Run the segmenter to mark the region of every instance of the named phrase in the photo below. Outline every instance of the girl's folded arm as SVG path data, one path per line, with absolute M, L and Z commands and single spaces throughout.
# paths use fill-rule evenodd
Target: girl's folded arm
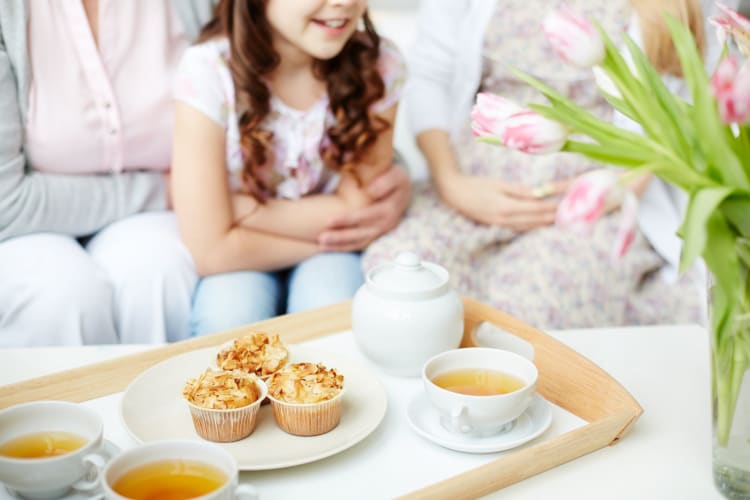
M 225 154 L 225 130 L 201 112 L 182 102 L 175 103 L 174 145 L 172 179 L 174 205 L 182 238 L 191 253 L 198 271 L 202 275 L 207 275 L 239 270 L 273 270 L 290 266 L 318 252 L 317 245 L 297 239 L 267 233 L 242 227 L 236 223 L 227 177 Z
M 391 166 L 393 154 L 393 125 L 397 110 L 397 103 L 377 115 L 388 124 L 388 128 L 379 134 L 376 140 L 355 168 L 356 176 L 349 173 L 342 174 L 338 190 L 333 194 L 319 194 L 305 196 L 298 200 L 273 199 L 259 205 L 249 197 L 235 196 L 234 205 L 243 227 L 312 242 L 317 241 L 318 235 L 327 228 L 330 221 L 334 218 L 355 209 L 369 205 L 373 201 L 362 188 Z

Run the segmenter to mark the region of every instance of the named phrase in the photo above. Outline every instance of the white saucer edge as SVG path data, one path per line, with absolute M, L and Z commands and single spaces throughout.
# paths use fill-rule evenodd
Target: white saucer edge
M 464 453 L 481 454 L 498 453 L 516 448 L 540 436 L 550 427 L 552 419 L 551 404 L 536 392 L 532 403 L 522 416 L 527 416 L 535 411 L 542 411 L 538 421 L 530 433 L 509 442 L 500 435 L 483 438 L 466 437 L 458 435 L 450 434 L 446 431 L 445 436 L 438 436 L 421 427 L 411 415 L 413 407 L 423 399 L 430 411 L 434 411 L 437 417 L 437 410 L 431 407 L 424 392 L 420 391 L 412 397 L 407 407 L 406 416 L 409 425 L 418 435 L 431 442 L 447 449 Z M 505 436 L 511 436 L 511 430 Z

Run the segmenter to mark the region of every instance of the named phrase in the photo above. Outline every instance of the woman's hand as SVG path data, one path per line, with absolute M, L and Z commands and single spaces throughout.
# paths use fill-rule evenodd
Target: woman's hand
M 524 232 L 553 224 L 559 201 L 548 197 L 559 194 L 565 190 L 568 182 L 552 183 L 546 186 L 542 193 L 545 197 L 540 199 L 538 190 L 518 184 L 504 182 L 491 178 L 465 175 L 457 173 L 445 179 L 439 189 L 444 202 L 465 216 L 479 223 L 504 227 L 519 232 Z
M 394 165 L 369 183 L 364 189 L 365 194 L 372 200 L 371 204 L 334 218 L 329 223 L 326 230 L 319 235 L 318 242 L 322 249 L 328 251 L 355 251 L 364 249 L 373 241 L 397 226 L 411 199 L 411 184 L 407 172 L 401 167 Z
M 417 144 L 424 155 L 434 183 L 443 201 L 463 215 L 479 223 L 504 227 L 521 232 L 553 224 L 558 203 L 552 199 L 545 199 L 560 193 L 566 189 L 567 183 L 553 183 L 546 185 L 544 189 L 533 189 L 517 184 L 503 182 L 493 178 L 466 175 L 462 173 L 447 130 L 439 129 L 428 129 L 417 135 Z

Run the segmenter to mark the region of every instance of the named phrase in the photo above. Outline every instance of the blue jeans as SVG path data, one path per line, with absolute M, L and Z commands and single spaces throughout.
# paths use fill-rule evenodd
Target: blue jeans
M 237 327 L 286 313 L 293 313 L 329 305 L 352 298 L 363 282 L 359 253 L 324 253 L 313 256 L 286 270 L 272 272 L 244 271 L 218 274 L 201 279 L 194 293 L 191 321 L 192 335 L 197 336 Z

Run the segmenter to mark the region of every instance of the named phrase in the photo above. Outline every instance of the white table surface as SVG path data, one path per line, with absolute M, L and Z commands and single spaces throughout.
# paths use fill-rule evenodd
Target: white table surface
M 627 388 L 645 409 L 644 413 L 624 439 L 615 446 L 605 448 L 491 494 L 487 498 L 535 499 L 652 499 L 709 500 L 721 498 L 713 486 L 711 471 L 708 338 L 705 330 L 696 326 L 662 326 L 559 331 L 550 333 L 599 365 Z M 359 354 L 349 331 L 307 343 L 358 359 L 378 373 L 388 393 L 388 411 L 379 428 L 363 441 L 346 451 L 315 463 L 280 470 L 242 473 L 241 481 L 256 484 L 263 500 L 298 498 L 345 499 L 391 498 L 488 462 L 502 454 L 475 455 L 450 451 L 425 440 L 414 433 L 406 423 L 405 410 L 408 401 L 422 388 L 419 379 L 404 379 L 385 375 Z M 91 346 L 82 347 L 19 349 L 0 349 L 0 385 L 142 350 L 149 346 Z M 105 421 L 105 437 L 124 449 L 136 445 L 122 425 L 117 408 L 121 393 L 82 403 L 99 411 Z M 544 440 L 582 425 L 584 421 L 553 405 L 553 424 L 538 440 Z

